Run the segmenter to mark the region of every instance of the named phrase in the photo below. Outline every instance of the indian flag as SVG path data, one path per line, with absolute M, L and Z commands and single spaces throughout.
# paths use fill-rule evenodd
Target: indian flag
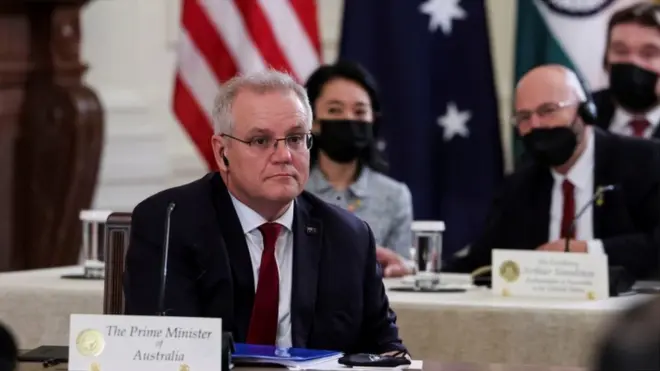
M 529 70 L 539 65 L 551 63 L 562 64 L 578 72 L 592 90 L 599 90 L 607 85 L 606 75 L 602 65 L 604 55 L 609 18 L 616 10 L 641 2 L 652 2 L 649 0 L 518 0 L 515 65 L 515 83 Z M 517 142 L 513 150 L 515 155 L 521 152 Z

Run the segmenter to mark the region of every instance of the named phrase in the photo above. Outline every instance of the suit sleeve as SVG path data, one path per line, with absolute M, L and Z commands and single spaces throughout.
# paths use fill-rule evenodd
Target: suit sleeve
M 158 306 L 162 275 L 162 263 L 166 204 L 162 208 L 156 203 L 149 204 L 147 200 L 137 206 L 133 212 L 131 225 L 130 242 L 126 257 L 124 277 L 125 312 L 129 315 L 155 315 L 159 310 Z M 195 289 L 195 280 L 191 273 L 195 271 L 188 266 L 183 247 L 177 243 L 174 234 L 171 233 L 165 297 L 165 308 L 167 315 L 186 316 L 200 316 Z M 177 224 L 173 217 L 171 225 Z
M 644 279 L 657 272 L 660 244 L 660 177 L 648 172 L 641 176 L 646 178 L 647 185 L 646 190 L 635 189 L 631 194 L 637 193 L 644 195 L 634 204 L 629 205 L 629 210 L 638 233 L 616 236 L 601 240 L 610 265 L 624 267 L 627 271 L 638 279 Z M 657 175 L 660 171 L 660 161 L 658 161 L 658 167 L 655 171 Z
M 394 250 L 401 256 L 406 259 L 410 259 L 410 249 L 412 238 L 412 224 L 413 214 L 412 197 L 409 188 L 402 183 L 401 190 L 395 200 L 397 205 L 393 211 L 394 215 L 392 219 L 392 228 L 387 239 L 385 246 Z
M 374 237 L 372 232 L 368 225 L 364 223 L 365 227 L 368 232 L 368 250 L 365 267 L 364 294 L 364 318 L 361 333 L 361 343 L 364 349 L 356 350 L 359 352 L 364 352 L 381 354 L 386 352 L 395 351 L 407 351 L 400 338 L 399 339 L 398 328 L 396 324 L 396 314 L 391 310 L 382 279 L 382 275 L 379 272 L 376 256 L 376 250 Z
M 456 256 L 449 261 L 443 270 L 448 272 L 465 273 L 470 273 L 479 268 L 491 265 L 492 261 L 492 251 L 495 246 L 507 246 L 506 239 L 506 231 L 508 219 L 506 216 L 508 203 L 507 196 L 509 187 L 506 183 L 511 181 L 510 177 L 505 183 L 503 187 L 495 197 L 488 215 L 484 229 L 474 243 L 468 246 L 466 254 L 462 256 Z

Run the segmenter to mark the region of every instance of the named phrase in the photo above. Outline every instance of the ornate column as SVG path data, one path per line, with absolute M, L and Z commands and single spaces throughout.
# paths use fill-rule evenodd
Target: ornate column
M 0 5 L 0 32 L 4 36 L 0 42 L 0 128 L 14 134 L 7 149 L 4 134 L 0 140 L 0 166 L 13 163 L 13 172 L 9 176 L 9 186 L 3 184 L 5 173 L 0 173 L 0 204 L 9 199 L 13 212 L 7 220 L 0 213 L 0 270 L 30 269 L 75 264 L 79 255 L 81 227 L 78 218 L 78 210 L 90 207 L 96 183 L 103 141 L 103 109 L 95 93 L 81 81 L 87 67 L 79 60 L 80 40 L 79 13 L 86 0 L 12 0 L 9 5 Z M 11 189 L 9 198 L 4 187 Z M 8 227 L 9 233 L 2 233 Z

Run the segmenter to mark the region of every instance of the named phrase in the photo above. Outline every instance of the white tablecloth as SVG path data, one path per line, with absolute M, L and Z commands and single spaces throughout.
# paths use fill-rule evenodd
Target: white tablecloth
M 476 289 L 466 293 L 440 294 L 389 292 L 390 304 L 397 313 L 401 336 L 415 359 L 463 362 L 584 366 L 588 365 L 593 346 L 597 340 L 603 325 L 615 314 L 635 303 L 649 298 L 641 295 L 615 298 L 599 301 L 540 300 L 495 297 L 486 289 Z M 51 269 L 0 274 L 0 320 L 11 327 L 23 349 L 28 349 L 41 345 L 66 345 L 68 340 L 69 315 L 73 313 L 102 314 L 103 281 L 67 280 L 59 278 L 64 274 L 83 271 L 78 268 L 58 268 Z M 397 282 L 388 280 L 385 285 L 392 286 Z

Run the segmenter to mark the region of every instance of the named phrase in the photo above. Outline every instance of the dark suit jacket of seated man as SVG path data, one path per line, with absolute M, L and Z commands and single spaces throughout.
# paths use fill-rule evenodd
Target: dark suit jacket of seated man
M 261 216 L 238 201 L 230 192 L 220 174 L 215 172 L 189 184 L 163 191 L 141 202 L 133 211 L 130 247 L 127 254 L 124 282 L 126 314 L 153 315 L 157 312 L 166 210 L 171 201 L 177 205 L 172 213 L 168 271 L 165 305 L 170 316 L 221 317 L 224 331 L 231 331 L 236 342 L 247 342 L 256 296 L 259 261 L 252 256 L 254 238 L 247 232 L 257 227 Z M 394 353 L 407 351 L 399 338 L 395 314 L 390 308 L 376 259 L 374 237 L 368 225 L 349 212 L 327 204 L 309 193 L 302 191 L 285 214 L 278 219 L 290 233 L 289 255 L 276 251 L 280 279 L 276 345 L 335 350 L 346 352 Z M 235 152 L 227 151 L 226 155 L 234 165 L 238 158 Z M 277 94 L 256 87 L 257 95 Z M 250 104 L 251 109 L 261 109 L 269 104 Z M 234 169 L 229 181 L 233 181 L 240 170 Z M 280 109 L 284 105 L 276 101 L 274 107 Z M 235 101 L 237 105 L 243 93 L 239 93 Z M 234 146 L 233 151 L 248 150 Z M 259 312 L 257 317 L 270 314 Z M 253 168 L 244 171 L 258 171 Z
M 593 239 L 599 240 L 611 266 L 622 266 L 637 278 L 645 278 L 657 273 L 660 241 L 660 144 L 655 141 L 626 137 L 608 133 L 596 127 L 588 126 L 585 130 L 591 128 L 593 167 L 593 190 L 584 193 L 590 199 L 600 186 L 615 185 L 615 189 L 602 195 L 601 202 L 595 202 L 591 208 L 591 234 Z M 551 242 L 551 224 L 553 189 L 557 184 L 549 167 L 528 156 L 517 170 L 507 178 L 491 209 L 484 231 L 468 250 L 467 255 L 450 260 L 444 269 L 448 271 L 469 273 L 481 267 L 491 265 L 491 253 L 493 249 L 515 249 L 534 250 Z M 577 227 L 586 225 L 584 219 L 576 222 Z M 582 206 L 575 203 L 575 214 Z M 562 81 L 561 76 L 554 76 L 555 81 Z M 544 83 L 551 77 L 546 76 Z M 557 213 L 561 216 L 560 206 Z

